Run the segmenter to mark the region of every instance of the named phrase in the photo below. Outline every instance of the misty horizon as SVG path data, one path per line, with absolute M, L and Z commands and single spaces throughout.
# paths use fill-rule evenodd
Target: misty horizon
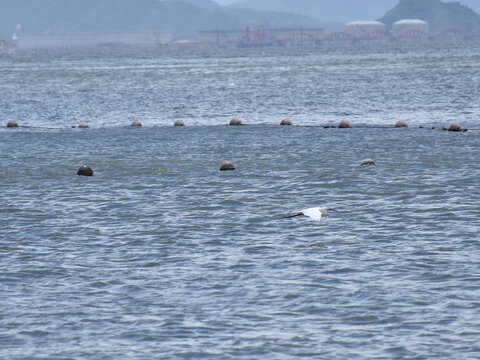
M 294 3 L 287 0 L 169 0 L 155 2 L 144 0 L 137 1 L 134 5 L 128 0 L 71 0 L 67 2 L 62 0 L 23 0 L 20 6 L 16 0 L 0 0 L 0 31 L 4 39 L 17 39 L 17 33 L 30 34 L 34 33 L 43 34 L 134 31 L 170 31 L 172 41 L 187 40 L 197 40 L 201 31 L 224 30 L 245 30 L 246 27 L 263 26 L 270 28 L 311 28 L 322 29 L 326 32 L 342 32 L 345 24 L 352 21 L 381 20 L 389 32 L 394 21 L 402 19 L 421 19 L 430 23 L 430 31 L 435 32 L 450 29 L 456 29 L 466 34 L 480 28 L 480 15 L 462 5 L 475 5 L 473 0 L 462 0 L 458 3 L 447 4 L 438 0 L 429 0 L 418 3 L 407 0 L 385 0 L 381 2 L 373 0 L 299 0 Z M 18 24 L 21 24 L 21 30 L 15 30 Z
M 381 17 L 389 10 L 399 2 L 399 0 L 384 0 L 380 1 L 374 0 L 356 0 L 350 3 L 357 5 L 363 3 L 365 4 L 363 13 L 362 10 L 358 13 L 363 15 L 368 13 L 372 15 L 363 18 L 357 16 L 348 11 L 343 11 L 343 16 L 334 11 L 325 11 L 323 16 L 320 17 L 308 12 L 306 8 L 301 6 L 301 2 L 295 2 L 296 9 L 292 12 L 300 14 L 306 14 L 321 21 L 325 21 L 346 22 L 358 20 L 373 20 Z M 222 6 L 230 6 L 251 8 L 256 9 L 251 5 L 263 2 L 260 0 L 212 0 Z M 480 0 L 461 0 L 451 1 L 442 0 L 442 2 L 447 3 L 458 2 L 463 5 L 467 6 L 478 14 L 480 14 Z M 282 5 L 287 3 L 290 1 L 272 0 L 268 4 L 279 3 L 279 5 L 267 8 L 268 10 L 279 11 L 284 11 Z M 318 0 L 308 2 L 309 3 L 319 5 L 326 3 L 331 6 L 335 3 L 341 5 L 343 1 L 319 0 Z M 351 6 L 347 8 L 351 11 Z M 294 3 L 293 1 L 289 3 Z

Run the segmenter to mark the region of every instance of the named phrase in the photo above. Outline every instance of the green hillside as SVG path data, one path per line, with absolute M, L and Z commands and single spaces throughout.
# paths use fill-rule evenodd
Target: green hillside
M 458 2 L 453 2 L 445 3 L 439 0 L 400 0 L 398 4 L 384 15 L 379 21 L 386 23 L 387 29 L 391 29 L 392 24 L 396 21 L 403 19 L 419 19 L 427 21 L 429 24 L 430 32 L 434 32 L 451 29 L 456 29 L 467 32 L 480 28 L 480 16 L 468 7 L 463 5 Z
M 10 38 L 17 24 L 21 24 L 23 32 L 77 32 L 100 31 L 141 30 L 157 30 L 164 29 L 171 30 L 175 39 L 196 39 L 199 30 L 228 29 L 242 29 L 248 26 L 264 24 L 274 27 L 323 27 L 321 22 L 306 16 L 275 12 L 258 12 L 250 10 L 223 8 L 208 0 L 169 1 L 149 0 L 20 0 L 0 0 L 0 33 L 6 37 Z

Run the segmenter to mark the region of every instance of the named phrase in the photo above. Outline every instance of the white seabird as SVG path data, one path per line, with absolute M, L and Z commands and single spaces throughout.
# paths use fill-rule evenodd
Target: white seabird
M 328 211 L 337 211 L 334 209 L 323 207 L 312 207 L 314 208 L 310 208 L 303 210 L 299 211 L 298 213 L 293 215 L 285 216 L 285 218 L 290 218 L 298 216 L 306 216 L 312 219 L 312 220 L 319 221 L 323 218 L 329 217 L 328 216 Z

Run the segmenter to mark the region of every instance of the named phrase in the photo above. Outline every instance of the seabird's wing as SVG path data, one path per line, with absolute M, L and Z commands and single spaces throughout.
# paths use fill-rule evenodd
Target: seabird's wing
M 311 208 L 303 210 L 302 209 L 302 213 L 312 219 L 312 220 L 319 221 L 322 219 L 322 213 L 320 208 L 316 207 L 317 208 Z
M 298 212 L 297 214 L 284 216 L 284 218 L 291 218 L 299 216 L 303 216 L 304 215 L 303 212 Z

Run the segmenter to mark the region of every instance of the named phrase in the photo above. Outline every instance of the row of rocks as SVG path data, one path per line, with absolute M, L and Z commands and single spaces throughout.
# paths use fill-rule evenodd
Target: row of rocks
M 442 128 L 442 130 L 446 130 L 456 132 L 463 132 L 468 130 L 463 128 L 459 123 L 453 122 L 449 128 Z M 348 120 L 341 120 L 339 124 L 337 128 L 351 128 L 352 126 Z M 396 128 L 404 128 L 409 127 L 405 120 L 398 120 L 394 126 Z M 243 125 L 242 121 L 237 118 L 233 118 L 228 125 L 234 126 Z M 283 119 L 280 124 L 280 125 L 284 126 L 293 125 L 290 119 Z M 18 123 L 12 120 L 7 123 L 6 127 L 19 127 Z M 131 127 L 142 127 L 142 122 L 136 120 L 131 123 Z M 185 126 L 184 121 L 178 120 L 174 122 L 174 126 Z M 84 129 L 89 128 L 89 124 L 81 123 L 76 127 Z M 337 126 L 326 126 L 326 128 L 333 128 L 337 127 Z M 421 125 L 420 128 L 424 128 Z M 72 127 L 75 128 L 75 126 Z
M 93 176 L 94 172 L 90 166 L 83 165 L 78 169 L 77 174 L 79 176 Z M 219 171 L 228 171 L 235 170 L 235 168 L 234 164 L 230 161 L 223 161 L 220 165 Z
M 77 175 L 82 176 L 93 176 L 93 171 L 91 167 L 84 165 L 78 169 L 77 174 Z M 236 170 L 235 165 L 230 161 L 223 161 L 220 165 L 219 170 L 222 171 L 229 171 Z M 371 159 L 366 159 L 361 162 L 360 166 L 367 166 L 376 165 L 375 161 Z

